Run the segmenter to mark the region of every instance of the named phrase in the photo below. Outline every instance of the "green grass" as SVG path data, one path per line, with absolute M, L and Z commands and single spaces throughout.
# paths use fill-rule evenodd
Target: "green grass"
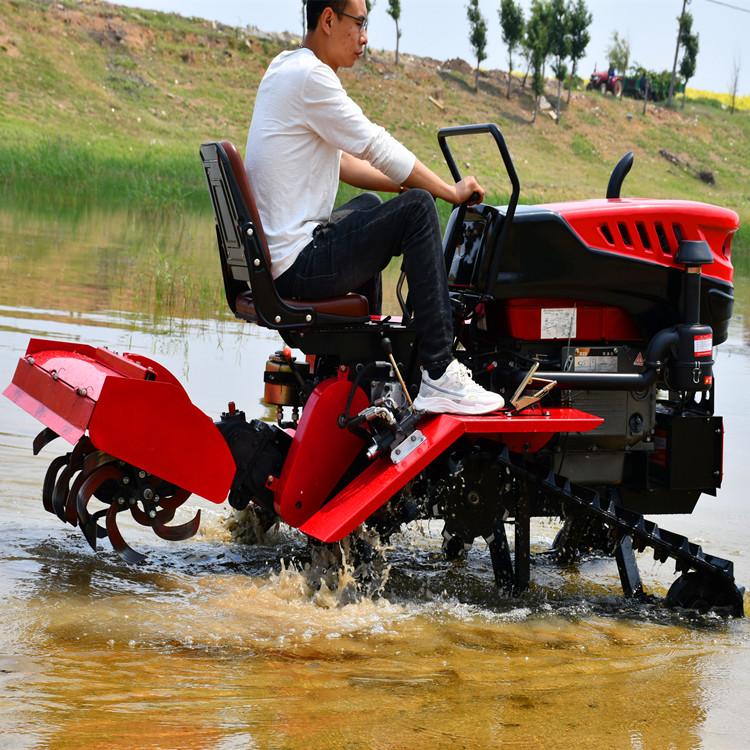
M 205 181 L 197 152 L 166 153 L 153 150 L 138 154 L 101 153 L 87 145 L 57 138 L 42 141 L 30 146 L 6 146 L 0 149 L 0 184 L 5 200 L 27 200 L 55 205 L 68 205 L 80 202 L 94 201 L 102 203 L 156 208 L 175 207 L 199 208 L 206 205 Z
M 243 148 L 252 111 L 255 89 L 269 60 L 284 47 L 283 43 L 250 37 L 246 32 L 172 14 L 98 4 L 87 0 L 61 3 L 13 0 L 0 4 L 0 89 L 4 94 L 0 119 L 0 187 L 3 203 L 30 201 L 42 206 L 92 201 L 135 207 L 209 210 L 197 148 L 202 141 L 228 138 Z M 344 84 L 367 114 L 389 130 L 446 179 L 450 179 L 435 138 L 441 126 L 491 121 L 501 123 L 521 181 L 523 202 L 542 202 L 603 196 L 612 166 L 629 150 L 636 151 L 636 163 L 626 182 L 624 194 L 643 197 L 692 199 L 729 206 L 750 222 L 750 116 L 743 110 L 732 116 L 703 91 L 674 113 L 651 106 L 644 117 L 641 102 L 603 97 L 593 92 L 575 93 L 558 126 L 543 113 L 530 125 L 532 98 L 515 80 L 513 98 L 505 99 L 505 85 L 480 83 L 480 94 L 473 92 L 473 77 L 420 65 L 393 66 L 387 54 L 373 52 L 368 62 L 341 73 Z M 462 174 L 476 174 L 493 202 L 505 201 L 508 191 L 505 174 L 493 143 L 473 138 L 456 146 L 456 159 Z M 658 153 L 663 148 L 716 175 L 718 184 L 712 188 L 674 170 Z M 736 254 L 750 249 L 750 238 L 743 228 L 734 244 Z M 428 97 L 438 98 L 445 109 L 436 108 Z M 354 194 L 343 187 L 339 200 Z

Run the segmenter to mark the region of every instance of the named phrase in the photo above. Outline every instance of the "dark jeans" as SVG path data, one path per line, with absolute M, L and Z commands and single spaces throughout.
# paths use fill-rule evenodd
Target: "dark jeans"
M 443 369 L 451 362 L 453 334 L 451 311 L 438 214 L 432 196 L 425 191 L 414 188 L 384 203 L 376 194 L 362 194 L 332 213 L 330 222 L 320 228 L 289 269 L 276 279 L 276 286 L 281 296 L 311 300 L 339 296 L 355 291 L 367 296 L 371 303 L 371 314 L 379 314 L 382 297 L 380 274 L 394 256 L 403 255 L 403 263 L 409 287 L 409 298 L 413 308 L 419 354 L 426 369 Z

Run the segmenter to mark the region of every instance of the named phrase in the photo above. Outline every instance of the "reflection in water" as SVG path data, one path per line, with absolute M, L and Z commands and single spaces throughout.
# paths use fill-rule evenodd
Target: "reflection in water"
M 200 537 L 180 544 L 165 543 L 133 525 L 127 539 L 149 555 L 143 566 L 125 566 L 106 544 L 95 556 L 77 530 L 65 527 L 41 508 L 40 488 L 47 461 L 30 453 L 37 423 L 3 398 L 0 402 L 0 593 L 4 607 L 0 647 L 0 728 L 3 748 L 341 748 L 472 747 L 649 748 L 744 747 L 750 668 L 749 622 L 680 616 L 650 604 L 630 604 L 618 596 L 615 563 L 594 557 L 564 571 L 537 559 L 530 594 L 511 600 L 494 591 L 488 554 L 479 544 L 460 566 L 441 561 L 439 524 L 414 525 L 394 541 L 380 597 L 359 596 L 350 587 L 328 588 L 304 567 L 310 557 L 303 537 L 288 529 L 275 530 L 263 546 L 233 545 L 223 509 L 200 501 L 205 520 Z M 216 417 L 232 398 L 253 417 L 262 415 L 262 364 L 279 343 L 274 334 L 214 315 L 180 319 L 145 304 L 156 282 L 141 280 L 149 242 L 168 236 L 159 249 L 213 282 L 216 274 L 211 217 L 181 217 L 179 221 L 88 212 L 71 219 L 34 225 L 25 215 L 1 213 L 0 374 L 4 388 L 30 335 L 78 340 L 155 357 L 183 380 L 196 405 Z M 663 520 L 665 525 L 736 561 L 739 582 L 750 583 L 745 488 L 750 481 L 746 457 L 747 408 L 738 396 L 747 381 L 750 350 L 738 323 L 717 362 L 719 410 L 727 416 L 725 484 L 717 499 L 705 498 L 692 517 Z M 640 562 L 646 585 L 664 593 L 672 573 L 643 555 Z M 532 529 L 536 548 L 546 547 L 557 529 L 555 522 L 540 522 Z
M 65 213 L 53 222 L 32 212 L 0 210 L 0 267 L 3 271 L 0 287 L 4 304 L 22 308 L 69 311 L 76 314 L 116 310 L 123 312 L 144 312 L 157 321 L 174 316 L 213 317 L 224 312 L 222 283 L 216 258 L 214 226 L 210 216 L 201 214 L 172 215 L 153 212 L 139 213 L 124 209 L 112 213 L 93 210 Z

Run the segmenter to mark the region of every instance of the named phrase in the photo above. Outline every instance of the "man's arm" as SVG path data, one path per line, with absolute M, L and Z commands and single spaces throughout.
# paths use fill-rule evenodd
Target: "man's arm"
M 403 187 L 425 189 L 434 196 L 453 204 L 459 204 L 469 200 L 474 193 L 478 195 L 471 203 L 482 202 L 485 193 L 474 177 L 467 177 L 452 186 L 447 183 L 417 159 L 411 173 L 403 183 Z M 385 192 L 399 192 L 402 187 L 365 161 L 343 152 L 341 157 L 340 178 L 343 182 L 361 189 Z
M 342 152 L 340 167 L 340 180 L 354 187 L 366 190 L 373 190 L 383 192 L 399 192 L 401 186 L 388 177 L 365 160 L 357 158 L 346 152 Z
M 468 201 L 471 205 L 483 201 L 485 192 L 474 177 L 466 177 L 457 183 L 449 185 L 421 162 L 417 159 L 410 175 L 403 183 L 406 188 L 423 188 L 433 195 L 455 205 Z M 469 200 L 474 193 L 478 194 L 473 200 Z

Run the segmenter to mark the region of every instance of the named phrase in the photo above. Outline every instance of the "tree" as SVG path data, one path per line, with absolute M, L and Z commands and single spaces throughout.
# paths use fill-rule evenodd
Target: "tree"
M 513 69 L 512 58 L 514 49 L 521 43 L 524 32 L 524 20 L 522 7 L 512 0 L 502 0 L 498 13 L 502 30 L 502 38 L 508 49 L 508 79 L 507 98 L 510 99 L 511 93 L 511 77 Z
M 684 82 L 683 94 L 681 108 L 684 109 L 685 103 L 686 91 L 688 80 L 695 75 L 697 62 L 697 56 L 699 49 L 699 33 L 692 34 L 692 25 L 693 19 L 691 13 L 686 13 L 683 18 L 683 22 L 681 28 L 681 45 L 684 50 L 684 55 L 680 64 L 679 73 Z
M 394 20 L 396 27 L 396 35 L 397 39 L 396 43 L 395 64 L 399 65 L 399 41 L 402 33 L 399 26 L 399 23 L 401 12 L 400 0 L 389 0 L 388 8 L 386 12 Z
M 467 6 L 467 15 L 470 25 L 470 41 L 473 49 L 476 56 L 477 62 L 475 77 L 475 90 L 478 91 L 479 77 L 479 71 L 481 62 L 487 58 L 486 48 L 487 42 L 487 23 L 479 8 L 479 0 L 470 0 Z
M 731 79 L 730 80 L 731 110 L 731 114 L 733 115 L 735 110 L 736 98 L 739 85 L 739 81 L 741 66 L 741 60 L 739 55 L 737 52 L 733 59 Z
M 306 33 L 307 22 L 306 21 L 306 8 L 307 0 L 302 0 L 302 39 L 304 40 Z
M 521 48 L 520 50 L 522 58 L 525 63 L 525 71 L 522 83 L 522 88 L 526 88 L 526 85 L 529 73 L 531 69 L 532 63 L 533 52 L 529 44 L 528 36 L 525 32 L 521 43 Z
M 548 3 L 543 0 L 532 0 L 531 14 L 526 26 L 525 44 L 529 51 L 532 71 L 532 90 L 535 96 L 535 100 L 532 123 L 535 121 L 538 110 L 539 100 L 544 91 L 545 85 L 545 66 L 546 60 L 550 53 L 550 37 L 549 33 L 550 7 Z
M 563 81 L 567 75 L 567 68 L 566 61 L 570 53 L 569 20 L 565 0 L 551 0 L 548 7 L 549 21 L 548 29 L 550 53 L 553 59 L 551 66 L 558 84 L 556 109 L 557 121 L 559 123 Z
M 672 107 L 673 98 L 677 68 L 678 57 L 682 40 L 681 38 L 684 19 L 686 12 L 686 6 L 689 0 L 683 0 L 682 11 L 680 16 L 678 19 L 678 31 L 675 51 L 673 68 L 671 78 L 668 96 L 667 106 Z
M 534 94 L 534 108 L 531 122 L 534 123 L 538 112 L 540 98 L 543 94 L 545 89 L 545 82 L 543 70 L 544 66 L 544 61 L 539 53 L 535 53 L 532 57 L 532 90 Z
M 368 19 L 369 19 L 372 8 L 375 4 L 377 0 L 366 0 L 366 7 L 368 15 Z M 364 55 L 365 59 L 369 59 L 369 45 L 367 45 L 364 50 Z
M 612 40 L 610 45 L 606 51 L 610 64 L 614 67 L 615 71 L 619 71 L 622 75 L 626 74 L 629 67 L 630 55 L 630 44 L 628 39 L 624 37 L 620 37 L 617 31 L 613 31 Z
M 578 61 L 582 59 L 584 55 L 590 39 L 590 35 L 588 29 L 592 22 L 593 18 L 586 5 L 584 0 L 577 0 L 577 2 L 569 7 L 570 41 L 571 45 L 570 56 L 572 67 L 569 83 L 567 101 L 570 102 L 571 91 L 573 78 L 576 73 Z

